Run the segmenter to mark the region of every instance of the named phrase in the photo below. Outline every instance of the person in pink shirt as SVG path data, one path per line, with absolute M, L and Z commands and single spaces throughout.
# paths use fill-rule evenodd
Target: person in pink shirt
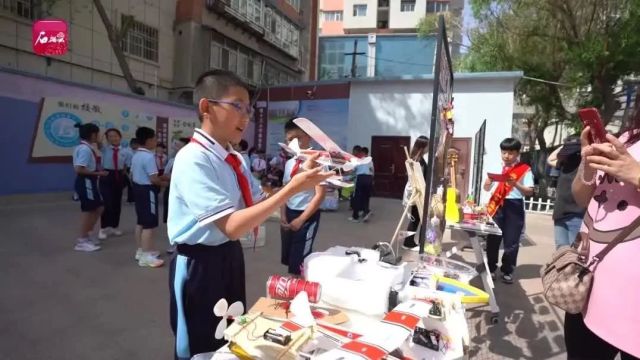
M 635 359 L 640 357 L 640 266 L 640 228 L 632 232 L 626 239 L 611 250 L 604 259 L 593 268 L 594 279 L 589 299 L 582 313 L 576 315 L 566 314 L 564 328 L 568 359 L 613 359 L 620 354 L 622 360 Z M 633 128 L 618 138 L 608 133 L 606 144 L 589 144 L 589 128 L 585 128 L 581 136 L 582 162 L 573 183 L 572 190 L 577 203 L 588 208 L 580 231 L 588 233 L 590 244 L 588 260 L 600 251 L 623 229 L 640 216 L 640 105 L 637 106 Z

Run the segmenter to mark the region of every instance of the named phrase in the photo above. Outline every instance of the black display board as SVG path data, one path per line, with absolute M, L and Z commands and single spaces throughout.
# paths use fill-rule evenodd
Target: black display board
M 475 134 L 474 141 L 473 182 L 472 180 L 473 188 L 473 195 L 475 204 L 480 204 L 481 187 L 483 176 L 483 167 L 485 151 L 486 120 L 485 119 L 477 133 Z
M 436 193 L 439 186 L 443 186 L 448 142 L 448 126 L 447 121 L 442 114 L 446 106 L 452 103 L 453 87 L 453 76 L 450 53 L 445 24 L 444 16 L 440 15 L 438 21 L 438 27 L 434 80 L 432 111 L 430 121 L 427 121 L 430 137 L 428 160 L 429 167 L 425 179 L 426 187 L 425 191 L 424 212 L 426 218 L 422 219 L 419 237 L 420 254 L 424 253 L 424 249 L 426 232 L 429 221 L 434 215 L 431 205 L 431 196 Z M 444 217 L 441 224 L 444 225 Z

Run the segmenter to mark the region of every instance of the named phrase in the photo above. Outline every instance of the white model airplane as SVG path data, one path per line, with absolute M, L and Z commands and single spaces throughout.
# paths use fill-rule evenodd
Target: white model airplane
M 307 156 L 313 155 L 314 150 L 301 150 L 297 139 L 293 139 L 288 145 L 281 143 L 279 143 L 280 146 L 300 160 L 305 160 Z M 338 187 L 351 187 L 355 184 L 343 181 L 341 176 L 337 175 L 333 176 L 326 180 L 326 184 L 327 183 L 334 185 Z M 326 159 L 323 159 L 321 154 L 321 157 L 317 161 L 317 162 L 331 168 L 331 165 L 327 164 Z
M 314 140 L 323 147 L 326 151 L 307 149 L 300 149 L 295 139 L 288 145 L 280 143 L 280 146 L 293 155 L 302 159 L 319 152 L 320 156 L 317 162 L 330 168 L 341 169 L 347 171 L 353 170 L 356 166 L 371 163 L 372 157 L 359 158 L 343 150 L 320 129 L 308 119 L 304 118 L 297 118 L 293 121 L 298 126 Z

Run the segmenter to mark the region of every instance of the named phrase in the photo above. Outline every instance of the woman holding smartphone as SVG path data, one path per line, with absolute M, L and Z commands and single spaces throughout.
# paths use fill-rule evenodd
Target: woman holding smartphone
M 566 314 L 564 328 L 568 359 L 614 359 L 619 353 L 622 360 L 640 358 L 640 292 L 637 287 L 640 282 L 640 267 L 637 263 L 640 253 L 640 228 L 637 228 L 591 269 L 594 275 L 590 296 L 583 312 L 576 315 Z M 632 128 L 617 138 L 609 133 L 605 138 L 606 142 L 591 143 L 590 128 L 586 126 L 581 135 L 581 164 L 572 185 L 572 190 L 577 204 L 587 207 L 581 231 L 589 234 L 589 250 L 588 261 L 605 247 L 617 234 L 636 220 L 640 214 L 640 102 L 636 107 Z

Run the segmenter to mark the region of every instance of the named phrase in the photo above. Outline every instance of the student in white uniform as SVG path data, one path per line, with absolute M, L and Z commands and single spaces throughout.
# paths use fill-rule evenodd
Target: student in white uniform
M 121 143 L 122 138 L 121 133 L 118 129 L 113 128 L 106 130 L 105 134 L 107 141 L 107 145 L 102 146 L 102 165 L 104 170 L 108 172 L 108 175 L 100 178 L 100 188 L 104 204 L 104 210 L 101 216 L 101 229 L 99 233 L 99 239 L 103 240 L 110 236 L 121 236 L 122 232 L 119 230 L 119 226 L 121 213 L 123 189 L 125 187 L 127 175 L 125 169 L 127 162 L 130 162 L 129 153 L 122 148 Z
M 177 244 L 177 256 L 172 260 L 170 272 L 171 310 L 170 314 L 172 329 L 176 337 L 176 359 L 189 359 L 194 355 L 213 351 L 225 344 L 225 340 L 217 340 L 214 335 L 216 327 L 221 318 L 214 315 L 212 308 L 223 297 L 230 304 L 240 300 L 245 305 L 245 273 L 242 247 L 237 240 L 244 235 L 252 232 L 295 193 L 313 188 L 333 174 L 323 172 L 311 161 L 304 163 L 302 172 L 280 191 L 267 198 L 241 159 L 241 155 L 232 149 L 231 145 L 240 141 L 252 115 L 252 109 L 247 86 L 233 73 L 221 70 L 212 70 L 201 75 L 197 80 L 194 91 L 194 99 L 198 106 L 201 129 L 196 129 L 190 143 L 178 153 L 173 167 L 169 205 L 168 232 L 171 244 Z
M 80 233 L 79 237 L 74 248 L 75 250 L 88 252 L 100 250 L 99 241 L 91 238 L 91 234 L 103 210 L 103 203 L 99 189 L 98 180 L 99 176 L 107 176 L 106 172 L 100 170 L 100 157 L 98 153 L 94 148 L 98 142 L 99 136 L 99 129 L 97 125 L 90 123 L 88 124 L 78 125 L 81 142 L 74 150 L 73 155 L 73 165 L 76 173 L 75 190 L 79 197 L 82 214 Z
M 125 167 L 126 165 L 127 175 L 126 183 L 127 191 L 127 203 L 132 204 L 134 201 L 133 188 L 131 178 L 131 161 L 133 157 L 139 148 L 140 144 L 136 138 L 132 138 L 127 149 L 127 157 Z
M 161 187 L 168 185 L 168 182 L 159 176 L 153 151 L 155 149 L 157 140 L 153 129 L 145 127 L 141 127 L 136 130 L 136 137 L 139 141 L 141 146 L 133 157 L 131 170 L 132 175 L 135 203 L 135 207 L 137 218 L 137 224 L 135 232 L 136 242 L 138 246 L 135 257 L 141 267 L 159 267 L 163 265 L 164 261 L 157 258 L 160 252 L 153 250 L 153 243 L 154 229 L 158 227 L 158 194 Z
M 295 275 L 300 275 L 302 271 L 302 266 L 305 258 L 311 253 L 314 241 L 318 230 L 320 218 L 320 207 L 326 194 L 325 186 L 318 185 L 313 189 L 297 193 L 288 200 L 281 212 L 281 238 L 282 242 L 281 253 L 281 263 L 288 267 L 288 273 Z M 311 137 L 290 119 L 285 125 L 285 135 L 287 143 L 297 138 L 301 149 L 310 149 Z M 288 184 L 292 178 L 298 174 L 303 161 L 295 157 L 285 162 L 283 183 Z

